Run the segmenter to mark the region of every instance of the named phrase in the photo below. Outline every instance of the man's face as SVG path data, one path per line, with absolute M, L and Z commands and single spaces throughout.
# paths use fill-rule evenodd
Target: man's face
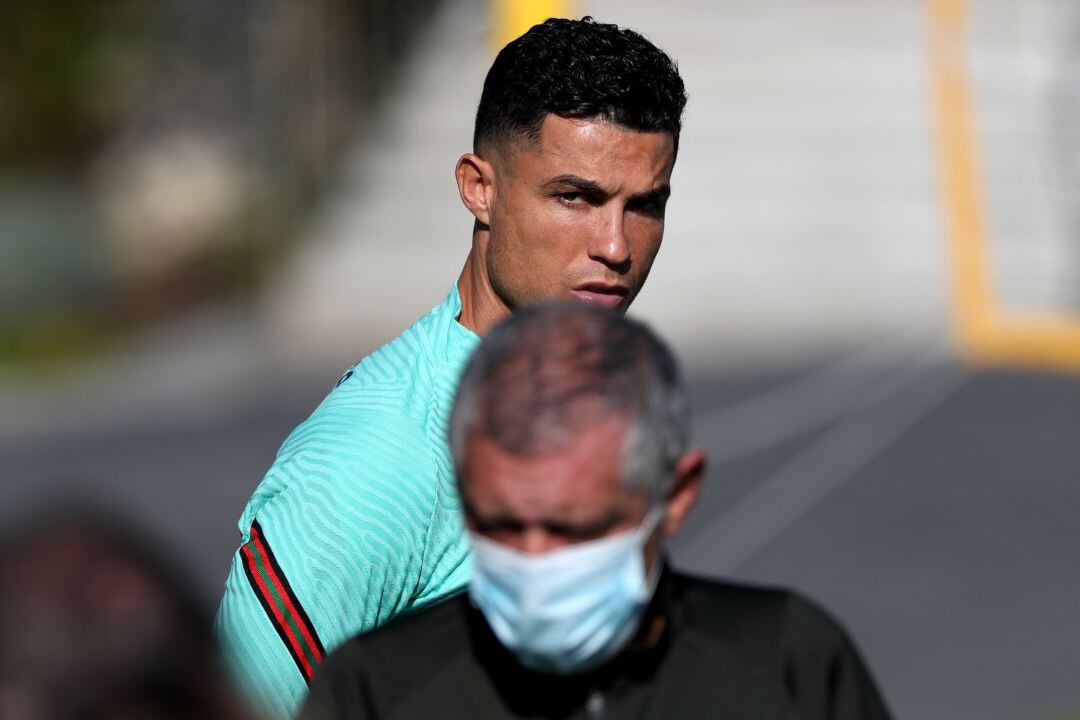
M 512 309 L 550 298 L 573 297 L 625 311 L 643 285 L 662 240 L 665 207 L 674 160 L 674 139 L 669 132 L 634 132 L 603 120 L 571 120 L 548 114 L 543 121 L 536 145 L 520 144 L 496 152 L 489 221 L 490 237 L 485 259 L 492 286 L 504 304 Z
M 516 455 L 508 452 L 484 435 L 473 431 L 467 440 L 460 484 L 469 529 L 490 540 L 529 554 L 540 554 L 576 543 L 619 533 L 641 525 L 649 507 L 645 493 L 631 491 L 621 482 L 622 451 L 627 425 L 620 419 L 611 419 L 590 426 L 564 449 L 535 456 Z

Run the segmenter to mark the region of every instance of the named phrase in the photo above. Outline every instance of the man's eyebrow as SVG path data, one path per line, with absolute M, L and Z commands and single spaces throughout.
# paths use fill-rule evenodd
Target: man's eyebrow
M 585 194 L 602 197 L 608 197 L 611 193 L 597 183 L 593 181 L 571 174 L 566 174 L 552 177 L 543 184 L 548 187 L 555 186 L 563 186 L 570 187 L 579 192 Z
M 606 530 L 626 520 L 626 514 L 618 509 L 612 509 L 602 515 L 594 517 L 578 518 L 571 520 L 549 519 L 544 523 L 550 529 L 557 529 L 571 533 L 578 531 L 590 532 Z
M 640 201 L 662 201 L 667 199 L 671 194 L 671 186 L 665 183 L 651 190 L 634 196 L 633 199 Z

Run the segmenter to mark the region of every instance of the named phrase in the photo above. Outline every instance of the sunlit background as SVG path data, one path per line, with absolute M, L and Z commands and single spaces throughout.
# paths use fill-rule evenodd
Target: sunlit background
M 662 251 L 634 312 L 671 341 L 688 368 L 696 404 L 698 438 L 713 458 L 710 484 L 690 527 L 671 549 L 680 565 L 698 572 L 796 587 L 819 600 L 851 628 L 899 718 L 1080 718 L 1080 380 L 1080 5 L 1074 0 L 799 1 L 247 0 L 243 2 L 6 0 L 0 13 L 0 456 L 4 475 L 0 527 L 9 529 L 53 505 L 90 502 L 118 509 L 172 549 L 209 607 L 216 603 L 238 535 L 235 520 L 287 432 L 313 409 L 340 373 L 444 298 L 466 258 L 472 223 L 453 185 L 453 163 L 469 147 L 483 76 L 499 44 L 548 14 L 592 15 L 642 32 L 677 60 L 690 93 Z

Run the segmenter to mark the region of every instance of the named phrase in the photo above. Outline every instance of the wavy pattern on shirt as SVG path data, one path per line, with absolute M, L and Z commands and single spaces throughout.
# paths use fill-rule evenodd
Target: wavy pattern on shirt
M 303 651 L 303 628 L 286 615 L 289 603 L 254 581 L 245 569 L 245 548 L 252 549 L 252 526 L 272 550 L 284 581 L 310 621 L 311 630 L 328 652 L 352 635 L 378 627 L 399 613 L 416 609 L 462 591 L 467 581 L 469 566 L 460 509 L 446 437 L 449 412 L 460 371 L 479 339 L 455 321 L 461 303 L 455 286 L 445 301 L 395 339 L 353 367 L 309 418 L 289 435 L 264 479 L 253 494 L 239 522 L 243 542 L 233 561 L 216 625 L 228 659 L 257 705 L 273 718 L 293 715 L 306 691 L 306 664 L 312 661 Z

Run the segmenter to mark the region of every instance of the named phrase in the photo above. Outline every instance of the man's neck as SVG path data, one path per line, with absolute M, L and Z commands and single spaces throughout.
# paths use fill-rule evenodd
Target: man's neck
M 479 335 L 483 335 L 489 329 L 510 314 L 510 310 L 494 291 L 477 243 L 474 242 L 458 280 L 458 290 L 461 302 L 461 310 L 458 320 L 461 325 Z

